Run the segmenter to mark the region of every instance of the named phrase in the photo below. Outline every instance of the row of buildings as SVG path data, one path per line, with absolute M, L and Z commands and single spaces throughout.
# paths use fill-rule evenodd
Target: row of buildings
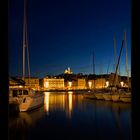
M 93 89 L 97 89 L 106 88 L 112 85 L 113 85 L 114 75 L 113 73 L 106 75 L 95 75 L 89 74 L 91 75 L 75 74 L 70 73 L 66 73 L 59 75 L 55 76 L 51 76 L 47 75 L 47 76 L 43 78 L 31 77 L 30 79 L 26 77 L 25 78 L 23 82 L 21 77 L 11 77 L 9 81 L 9 85 L 10 87 L 23 86 L 21 85 L 29 86 L 34 89 L 39 90 L 68 90 Z M 128 87 L 128 81 L 127 77 L 123 76 L 117 76 L 117 79 L 116 86 L 121 87 Z M 129 86 L 131 89 L 131 80 L 129 77 Z

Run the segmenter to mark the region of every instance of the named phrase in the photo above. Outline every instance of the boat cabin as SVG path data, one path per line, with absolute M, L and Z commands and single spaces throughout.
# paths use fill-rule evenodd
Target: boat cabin
M 20 95 L 29 95 L 29 90 L 25 89 L 10 89 L 9 92 L 9 96 L 12 97 L 18 97 Z

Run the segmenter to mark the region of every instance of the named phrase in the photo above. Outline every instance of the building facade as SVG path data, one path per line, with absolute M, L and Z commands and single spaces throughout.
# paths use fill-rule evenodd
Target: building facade
M 42 85 L 43 83 L 42 87 L 45 89 L 49 89 L 47 90 L 54 89 L 64 89 L 64 79 L 62 78 L 45 78 L 41 79 L 43 80 Z

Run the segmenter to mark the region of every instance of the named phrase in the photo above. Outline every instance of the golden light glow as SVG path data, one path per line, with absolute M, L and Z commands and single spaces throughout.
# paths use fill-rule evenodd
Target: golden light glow
M 72 86 L 72 82 L 68 82 L 70 88 Z
M 72 93 L 69 93 L 68 96 L 69 108 L 69 117 L 71 117 L 72 105 Z
M 44 102 L 45 106 L 45 110 L 48 114 L 49 110 L 49 94 L 51 93 L 48 92 L 43 93 L 45 94 Z
M 48 81 L 44 83 L 46 84 L 44 85 L 46 89 L 47 88 L 49 87 L 49 82 Z
M 105 85 L 106 89 L 109 85 L 109 81 L 106 81 Z
M 90 89 L 92 85 L 92 82 L 90 81 L 88 83 Z
M 68 91 L 68 94 L 72 94 L 73 92 L 72 91 Z
M 122 88 L 123 86 L 124 88 L 124 82 L 122 81 L 120 83 Z

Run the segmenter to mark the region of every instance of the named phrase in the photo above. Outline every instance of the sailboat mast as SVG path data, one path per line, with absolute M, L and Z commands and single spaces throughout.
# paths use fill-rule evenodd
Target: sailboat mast
M 128 88 L 128 92 L 129 90 L 129 76 L 128 63 L 128 52 L 126 38 L 126 32 L 124 32 L 124 41 L 126 52 L 126 70 L 127 76 Z
M 95 76 L 95 58 L 94 49 L 93 51 L 93 72 L 94 76 Z M 95 88 L 95 79 L 97 78 L 94 77 L 94 90 Z
M 23 51 L 21 52 L 23 52 L 22 56 L 23 54 L 22 59 L 22 78 L 24 81 L 25 75 L 25 55 L 26 41 L 26 31 L 25 33 L 26 29 L 26 0 L 24 0 L 24 13 L 23 26 Z
M 95 76 L 95 61 L 94 50 L 93 51 L 93 73 Z
M 114 57 L 115 69 L 117 65 L 116 56 L 116 38 L 114 36 Z M 118 78 L 118 69 L 116 72 L 115 82 L 115 86 L 116 86 Z
M 28 81 L 29 79 L 28 83 L 29 85 L 30 77 L 30 70 L 29 55 L 29 50 L 28 43 L 27 28 L 27 18 L 26 14 L 27 16 L 26 4 L 26 0 L 24 0 L 24 12 L 23 27 L 23 59 L 22 74 L 22 79 L 25 80 L 25 70 L 26 72 L 25 68 L 26 70 L 25 65 L 25 49 L 27 49 L 27 54 L 28 68 L 28 76 L 29 77 Z
M 118 61 L 116 66 L 115 75 L 113 79 L 113 84 L 114 84 L 116 77 L 116 73 L 117 73 L 120 60 L 121 55 L 124 42 L 124 41 L 123 39 L 122 44 L 119 55 Z

